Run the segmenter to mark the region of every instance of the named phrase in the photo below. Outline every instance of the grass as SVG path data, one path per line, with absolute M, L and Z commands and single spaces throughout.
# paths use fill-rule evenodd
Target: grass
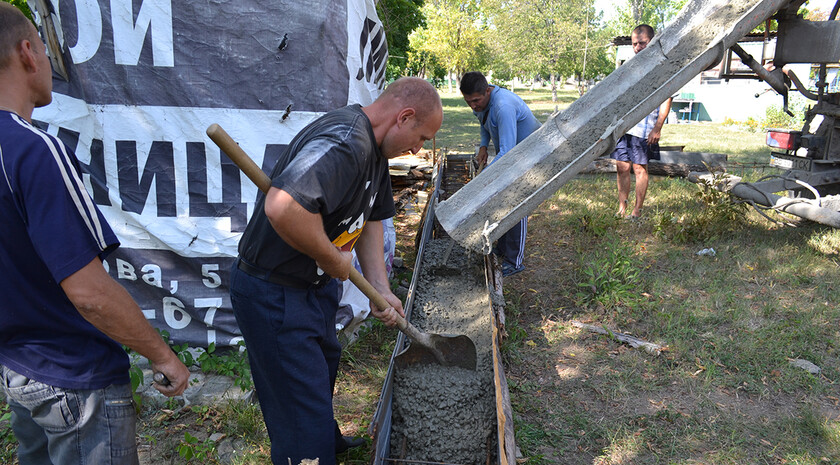
M 444 90 L 440 93 L 444 109 L 444 123 L 436 136 L 435 145 L 439 148 L 445 147 L 449 152 L 472 152 L 474 145 L 480 142 L 478 121 L 464 101 L 460 93 L 451 94 Z M 578 95 L 577 91 L 565 89 L 558 92 L 557 102 L 552 102 L 551 90 L 547 88 L 540 88 L 534 91 L 522 92 L 517 90 L 532 110 L 539 121 L 544 123 L 553 112 L 556 106 L 561 112 L 575 101 Z M 426 149 L 431 149 L 431 143 L 426 143 Z
M 616 201 L 614 174 L 576 176 L 531 214 L 525 272 L 505 280 L 507 336 L 502 345 L 522 464 L 809 464 L 840 463 L 840 296 L 840 231 L 802 221 L 795 227 L 777 226 L 749 209 L 733 221 L 724 203 L 714 206 L 703 200 L 698 186 L 678 178 L 652 178 L 642 222 L 629 222 L 613 217 Z M 184 463 L 176 454 L 187 433 L 196 438 L 196 452 L 221 451 L 225 440 L 207 445 L 208 432 L 222 431 L 240 453 L 224 463 L 267 464 L 269 447 L 257 405 L 231 404 L 169 413 L 156 407 L 143 413 L 138 433 L 159 463 Z M 393 347 L 395 331 L 374 323 L 344 354 L 336 390 L 336 414 L 344 433 L 369 437 L 368 429 Z M 663 145 L 685 145 L 685 151 L 729 153 L 730 172 L 752 179 L 771 173 L 762 134 L 713 123 L 667 124 L 663 132 Z M 445 118 L 435 144 L 450 151 L 471 150 L 478 137 L 478 123 L 459 95 L 443 95 Z M 658 358 L 571 325 L 571 320 L 602 325 L 667 347 Z M 402 214 L 395 221 L 398 233 L 397 252 L 411 268 L 417 216 Z M 548 90 L 518 91 L 543 122 L 554 110 Z M 15 463 L 7 416 L 0 417 L 0 463 Z M 338 458 L 345 464 L 370 463 L 371 443 Z M 795 359 L 806 359 L 823 369 L 815 376 L 790 364 Z M 574 101 L 576 91 L 563 91 L 557 104 L 561 110 Z M 695 255 L 702 248 L 715 248 L 716 256 Z M 397 282 L 410 280 L 410 271 L 402 270 Z M 223 463 L 213 458 L 203 462 Z
M 536 463 L 836 463 L 840 458 L 838 335 L 840 316 L 836 286 L 839 277 L 837 231 L 803 221 L 798 228 L 781 228 L 750 211 L 730 230 L 693 240 L 680 240 L 656 233 L 656 217 L 687 218 L 706 215 L 706 223 L 715 221 L 697 195 L 698 187 L 680 179 L 654 179 L 649 191 L 646 221 L 634 223 L 614 219 L 614 175 L 592 175 L 575 178 L 534 212 L 529 230 L 528 271 L 505 283 L 509 303 L 515 303 L 519 341 L 535 341 L 535 345 L 519 343 L 507 350 L 515 414 L 525 441 L 518 442 L 527 458 L 533 456 Z M 668 346 L 661 357 L 648 356 L 604 337 L 578 331 L 567 324 L 572 319 L 600 324 Z M 531 433 L 532 425 L 551 425 L 563 432 L 564 445 Z M 807 359 L 823 368 L 817 377 L 789 364 L 792 359 Z M 534 392 L 528 379 L 553 377 L 555 382 Z M 717 249 L 716 257 L 698 257 L 695 252 L 708 246 Z M 545 269 L 556 269 L 562 263 L 562 271 L 547 279 Z M 758 156 L 747 153 L 733 156 L 736 161 Z M 712 151 L 709 146 L 696 145 L 694 150 Z M 579 293 L 592 289 L 586 299 Z M 564 451 L 550 456 L 548 450 Z

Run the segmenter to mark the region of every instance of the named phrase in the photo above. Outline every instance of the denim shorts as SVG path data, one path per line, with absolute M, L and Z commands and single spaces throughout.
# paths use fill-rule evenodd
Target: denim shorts
M 647 139 L 637 137 L 630 134 L 626 134 L 618 140 L 615 150 L 610 157 L 619 161 L 630 162 L 634 164 L 647 165 L 650 160 L 659 160 L 660 156 L 659 144 L 648 144 Z
M 135 465 L 139 463 L 136 445 L 136 418 L 130 385 L 111 385 L 102 389 L 83 390 L 58 388 L 28 378 L 6 367 L 2 367 L 2 382 L 8 404 L 12 412 L 11 425 L 19 445 L 17 453 L 20 465 L 78 464 Z

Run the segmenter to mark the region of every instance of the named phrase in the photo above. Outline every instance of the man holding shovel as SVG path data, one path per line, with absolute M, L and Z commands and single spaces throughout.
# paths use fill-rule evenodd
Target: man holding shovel
M 272 445 L 272 461 L 277 464 L 298 463 L 304 459 L 319 459 L 321 465 L 335 465 L 335 454 L 362 443 L 344 439 L 334 419 L 332 398 L 341 350 L 335 332 L 335 320 L 340 294 L 338 279 L 345 280 L 349 277 L 354 247 L 365 276 L 391 307 L 381 311 L 372 304 L 372 314 L 389 326 L 396 324 L 396 313 L 403 314 L 401 302 L 391 291 L 384 264 L 382 220 L 395 215 L 387 159 L 409 152 L 416 153 L 439 129 L 443 118 L 440 99 L 434 87 L 420 78 L 402 78 L 389 85 L 378 99 L 368 106 L 351 105 L 328 113 L 304 128 L 291 142 L 271 172 L 271 188 L 259 200 L 238 248 L 240 256 L 231 273 L 231 299 L 237 322 L 246 341 L 254 381 Z
M 0 194 L 0 357 L 2 384 L 11 413 L 11 426 L 19 444 L 17 453 L 20 464 L 138 464 L 135 433 L 136 420 L 129 380 L 129 360 L 120 342 L 150 359 L 154 370 L 166 376 L 171 383 L 155 387 L 166 396 L 180 395 L 187 386 L 189 371 L 152 327 L 128 293 L 103 268 L 102 259 L 120 244 L 86 191 L 75 155 L 58 139 L 31 125 L 32 109 L 49 104 L 52 98 L 51 65 L 44 45 L 31 22 L 14 6 L 0 1 Z

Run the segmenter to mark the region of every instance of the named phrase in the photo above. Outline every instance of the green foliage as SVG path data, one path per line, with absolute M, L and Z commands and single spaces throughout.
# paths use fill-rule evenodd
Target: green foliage
M 792 114 L 790 115 L 784 112 L 781 106 L 777 105 L 771 105 L 767 108 L 763 124 L 763 128 L 801 129 L 804 123 L 804 117 L 807 106 L 807 102 L 804 98 L 794 95 L 789 102 L 789 109 Z
M 424 4 L 421 10 L 425 20 L 425 25 L 416 29 L 409 35 L 410 48 L 420 56 L 427 58 L 432 57 L 447 70 L 453 70 L 459 75 L 468 70 L 482 69 L 486 60 L 485 36 L 486 32 L 486 20 L 481 2 L 477 0 L 430 0 Z
M 142 369 L 135 364 L 131 364 L 129 370 L 130 380 L 130 384 L 135 407 L 138 414 L 142 407 L 142 396 L 136 391 L 143 382 L 144 378 Z
M 213 373 L 234 378 L 234 383 L 244 390 L 249 390 L 253 388 L 253 384 L 244 341 L 240 341 L 238 345 L 239 351 L 229 349 L 219 350 L 213 342 L 198 355 L 197 360 L 191 351 L 188 343 L 172 344 L 169 340 L 169 334 L 165 331 L 161 331 L 162 336 L 169 344 L 180 360 L 188 367 L 195 365 L 199 366 L 204 373 Z
M 28 5 L 26 0 L 3 0 L 13 5 L 19 9 L 31 20 L 33 19 L 31 10 Z
M 215 459 L 215 443 L 208 438 L 203 441 L 199 441 L 199 439 L 187 432 L 185 432 L 184 439 L 178 447 L 178 454 L 184 459 L 188 461 L 197 460 L 211 460 Z
M 620 219 L 614 215 L 607 211 L 603 211 L 595 212 L 587 210 L 581 214 L 572 216 L 571 221 L 572 226 L 579 228 L 583 234 L 590 236 L 602 237 L 607 235 L 614 231 Z
M 488 36 L 488 45 L 492 51 L 492 67 L 505 76 L 529 77 L 534 75 L 549 76 L 553 83 L 562 82 L 564 77 L 575 76 L 590 78 L 609 73 L 613 68 L 613 60 L 607 55 L 608 33 L 599 27 L 600 16 L 596 14 L 593 0 L 575 0 L 563 3 L 548 0 L 536 1 L 517 0 L 511 1 L 491 0 L 486 2 L 486 10 L 494 29 Z
M 662 30 L 667 22 L 674 18 L 677 14 L 687 2 L 687 0 L 625 0 L 615 6 L 616 14 L 609 26 L 616 32 L 616 35 L 630 35 L 631 31 L 639 24 L 648 24 L 654 27 L 657 33 Z
M 704 179 L 697 183 L 698 189 L 694 196 L 698 201 L 695 209 L 688 209 L 678 216 L 662 211 L 654 213 L 653 221 L 654 225 L 653 230 L 659 236 L 670 240 L 676 243 L 687 243 L 714 240 L 740 228 L 746 223 L 747 205 L 734 197 L 731 193 L 721 191 L 717 187 L 725 184 L 725 173 L 715 173 L 711 181 Z
M 766 110 L 766 115 L 764 121 L 765 128 L 777 128 L 796 129 L 802 126 L 802 120 L 794 114 L 793 116 L 786 114 L 781 107 L 777 105 L 771 105 Z
M 17 441 L 14 435 L 10 424 L 11 414 L 9 406 L 4 402 L 0 402 L 0 463 L 14 463 L 12 459 L 16 456 Z
M 420 11 L 424 0 L 380 0 L 376 5 L 377 13 L 383 24 L 389 53 L 389 57 L 386 69 L 386 80 L 392 80 L 409 73 L 409 41 L 408 37 L 412 30 L 424 24 L 424 19 Z
M 614 308 L 622 304 L 627 304 L 635 301 L 639 292 L 639 275 L 640 271 L 632 256 L 627 253 L 624 245 L 616 242 L 606 245 L 603 251 L 596 253 L 593 259 L 584 265 L 580 271 L 581 275 L 577 285 L 580 289 L 576 296 L 585 303 L 596 303 L 608 308 Z
M 198 362 L 203 372 L 208 373 L 214 373 L 234 378 L 234 383 L 246 391 L 253 388 L 253 384 L 244 341 L 240 341 L 239 346 L 243 351 L 231 350 L 217 351 L 215 343 L 211 343 L 206 350 L 199 355 Z

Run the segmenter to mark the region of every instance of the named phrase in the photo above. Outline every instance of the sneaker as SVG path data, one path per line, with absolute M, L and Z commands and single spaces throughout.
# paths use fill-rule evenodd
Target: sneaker
M 515 274 L 525 270 L 525 266 L 521 264 L 518 268 L 513 265 L 506 262 L 502 266 L 502 273 L 503 277 L 507 277 Z
M 356 437 L 342 436 L 343 441 L 336 444 L 335 450 L 337 454 L 345 452 L 351 448 L 355 448 L 360 446 L 365 443 L 365 439 L 360 437 Z

